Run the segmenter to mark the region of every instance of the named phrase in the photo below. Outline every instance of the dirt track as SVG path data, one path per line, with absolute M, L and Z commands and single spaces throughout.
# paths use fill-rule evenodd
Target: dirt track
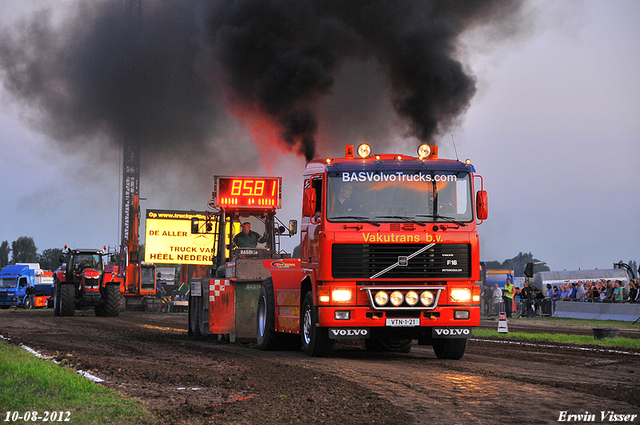
M 98 318 L 91 312 L 77 312 L 76 317 L 54 317 L 51 310 L 1 310 L 0 315 L 0 334 L 14 345 L 24 344 L 42 353 L 91 373 L 105 380 L 104 385 L 141 400 L 156 416 L 154 423 L 224 423 L 269 424 L 292 423 L 388 424 L 435 423 L 557 423 L 561 414 L 595 414 L 595 423 L 601 423 L 601 411 L 619 414 L 640 415 L 640 352 L 585 350 L 579 347 L 547 344 L 517 344 L 475 339 L 471 341 L 464 358 L 459 361 L 439 361 L 430 347 L 414 346 L 409 354 L 367 353 L 361 343 L 338 345 L 331 358 L 309 358 L 301 352 L 260 352 L 251 344 L 224 344 L 214 341 L 193 341 L 186 337 L 187 315 L 124 313 L 118 318 Z M 640 331 L 623 335 L 640 338 Z M 584 330 L 563 328 L 565 332 L 580 332 Z M 494 327 L 496 322 L 485 322 L 483 326 Z M 640 416 L 635 416 L 633 423 L 640 423 Z M 509 328 L 528 326 L 519 323 Z

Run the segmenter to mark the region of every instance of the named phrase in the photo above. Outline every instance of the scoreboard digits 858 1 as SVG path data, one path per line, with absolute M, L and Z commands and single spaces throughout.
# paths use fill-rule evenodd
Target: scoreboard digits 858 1
M 213 198 L 215 208 L 237 208 L 268 209 L 281 208 L 281 183 L 282 179 L 279 177 L 229 177 L 215 176 Z

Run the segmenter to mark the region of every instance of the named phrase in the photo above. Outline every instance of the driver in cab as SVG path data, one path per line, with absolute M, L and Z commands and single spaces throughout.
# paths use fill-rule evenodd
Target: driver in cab
M 251 230 L 251 225 L 248 221 L 241 224 L 241 232 L 235 235 L 232 241 L 235 246 L 239 248 L 256 248 L 258 243 L 262 243 L 266 242 L 267 238 L 266 233 L 262 237 L 256 232 Z

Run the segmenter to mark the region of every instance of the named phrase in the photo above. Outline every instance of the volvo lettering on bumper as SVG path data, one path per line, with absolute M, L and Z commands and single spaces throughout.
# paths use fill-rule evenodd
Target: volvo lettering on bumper
M 360 339 L 369 337 L 369 328 L 347 328 L 349 329 L 341 328 L 329 328 L 329 335 L 330 339 Z
M 471 338 L 472 334 L 471 328 L 432 328 L 432 338 Z

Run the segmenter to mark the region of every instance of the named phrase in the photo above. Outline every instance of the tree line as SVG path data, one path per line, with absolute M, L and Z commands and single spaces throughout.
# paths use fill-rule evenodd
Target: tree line
M 6 240 L 0 243 L 0 269 L 10 264 L 23 263 L 39 263 L 42 270 L 56 270 L 60 265 L 59 258 L 62 253 L 62 249 L 57 248 L 45 249 L 38 255 L 37 248 L 32 237 L 22 236 L 10 244 Z M 11 260 L 8 259 L 11 253 Z

